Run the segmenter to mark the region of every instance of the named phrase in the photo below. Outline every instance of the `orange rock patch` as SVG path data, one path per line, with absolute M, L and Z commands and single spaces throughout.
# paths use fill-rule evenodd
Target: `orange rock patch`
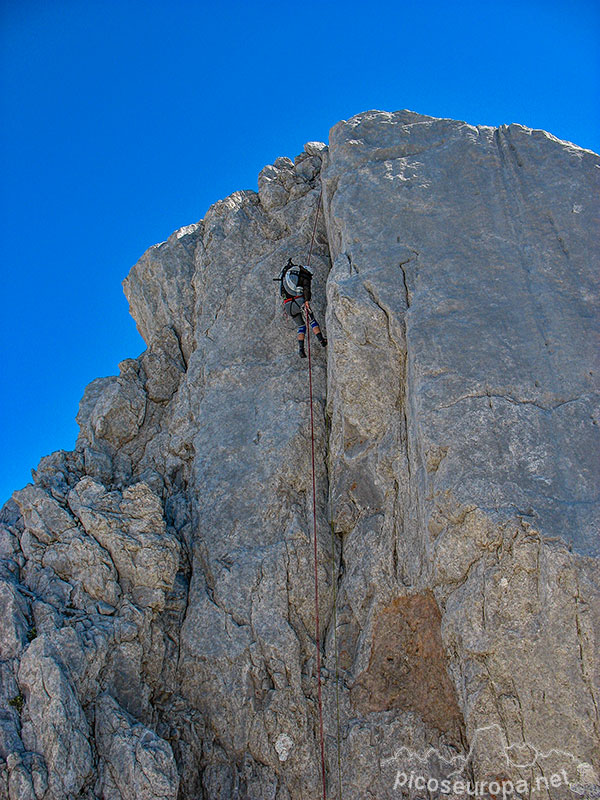
M 443 732 L 453 734 L 460 740 L 464 724 L 454 689 L 447 672 L 447 661 L 441 639 L 441 616 L 432 592 L 397 598 L 380 612 L 375 622 L 371 656 L 368 669 L 359 676 L 351 691 L 351 700 L 356 709 L 363 713 L 388 710 L 397 708 L 418 713 L 426 723 Z

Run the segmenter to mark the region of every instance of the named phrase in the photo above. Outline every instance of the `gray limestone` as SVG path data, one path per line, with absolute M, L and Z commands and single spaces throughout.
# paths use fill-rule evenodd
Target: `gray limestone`
M 338 796 L 338 775 L 347 799 L 422 797 L 409 775 L 437 780 L 520 781 L 519 793 L 555 799 L 600 793 L 598 494 L 597 271 L 600 158 L 546 133 L 513 125 L 494 129 L 414 114 L 372 111 L 335 125 L 328 145 L 311 141 L 295 159 L 279 158 L 258 176 L 258 192 L 238 192 L 212 206 L 201 222 L 183 228 L 142 256 L 125 281 L 125 291 L 148 350 L 119 364 L 119 375 L 92 381 L 80 404 L 77 448 L 43 458 L 28 486 L 14 494 L 0 514 L 0 794 L 12 800 L 197 800 L 295 800 L 321 797 L 315 654 L 311 465 L 307 365 L 296 357 L 295 333 L 272 280 L 289 257 L 305 262 L 322 191 L 313 256 L 313 308 L 330 341 L 326 352 L 313 341 L 317 541 L 328 796 Z M 572 786 L 550 784 L 563 770 Z M 336 720 L 339 700 L 340 742 L 338 773 Z

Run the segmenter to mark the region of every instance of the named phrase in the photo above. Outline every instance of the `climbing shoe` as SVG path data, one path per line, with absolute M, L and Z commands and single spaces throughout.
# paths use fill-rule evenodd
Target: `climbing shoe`
M 302 347 L 300 350 L 299 348 L 299 357 L 302 358 L 306 358 L 307 356 L 305 351 Z
M 327 347 L 327 339 L 323 338 L 320 341 L 321 344 L 323 348 Z

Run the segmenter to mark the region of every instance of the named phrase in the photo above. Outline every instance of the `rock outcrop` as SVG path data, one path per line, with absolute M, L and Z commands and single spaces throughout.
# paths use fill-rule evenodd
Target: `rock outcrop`
M 92 381 L 80 404 L 77 449 L 43 458 L 30 485 L 15 493 L 1 512 L 0 789 L 9 799 L 292 800 L 321 797 L 312 536 L 312 477 L 306 364 L 295 356 L 294 328 L 282 312 L 273 278 L 287 258 L 306 259 L 319 206 L 312 259 L 314 311 L 326 328 L 330 347 L 313 351 L 319 580 L 328 794 L 350 798 L 422 797 L 427 782 L 430 795 L 462 796 L 460 782 L 479 782 L 482 796 L 507 780 L 523 795 L 546 797 L 600 796 L 599 565 L 597 307 L 599 156 L 518 124 L 494 129 L 407 113 L 368 112 L 333 127 L 329 146 L 313 142 L 294 160 L 279 158 L 260 173 L 257 192 L 237 192 L 145 254 L 125 280 L 125 292 L 148 348 L 139 358 L 122 361 L 119 376 Z

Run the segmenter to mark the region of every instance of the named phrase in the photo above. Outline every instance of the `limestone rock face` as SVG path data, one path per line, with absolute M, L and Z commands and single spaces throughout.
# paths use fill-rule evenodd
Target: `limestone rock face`
M 594 341 L 598 328 L 597 242 L 590 235 L 598 215 L 599 157 L 539 132 L 513 126 L 494 130 L 402 112 L 394 115 L 373 112 L 334 127 L 323 174 L 332 267 L 328 283 L 330 458 L 333 509 L 343 541 L 339 615 L 346 615 L 357 642 L 350 680 L 371 688 L 371 701 L 390 686 L 382 673 L 379 687 L 369 675 L 383 645 L 396 662 L 396 645 L 384 621 L 399 596 L 433 590 L 441 615 L 442 638 L 464 722 L 462 741 L 471 742 L 479 729 L 499 725 L 506 745 L 525 744 L 546 751 L 561 749 L 597 766 L 598 628 L 598 399 Z M 366 606 L 374 616 L 364 651 L 371 664 L 359 663 Z M 439 680 L 437 727 L 444 726 L 445 693 Z M 503 753 L 487 753 L 490 769 L 504 765 Z M 474 765 L 475 777 L 487 774 L 482 754 Z M 419 714 L 426 722 L 429 705 L 424 703 Z M 408 675 L 420 668 L 416 655 Z
M 295 327 L 283 310 L 274 278 L 288 258 L 306 263 L 315 219 L 313 309 L 330 342 L 325 351 L 312 339 L 318 576 L 327 795 L 361 798 L 422 797 L 424 783 L 448 781 L 447 796 L 461 796 L 460 782 L 510 782 L 524 796 L 563 798 L 600 793 L 598 495 L 597 279 L 600 158 L 544 133 L 513 125 L 495 130 L 408 113 L 367 112 L 333 127 L 329 145 L 311 141 L 296 159 L 280 158 L 260 172 L 257 192 L 237 192 L 142 256 L 124 284 L 147 351 L 120 364 L 118 376 L 93 380 L 81 401 L 77 449 L 43 458 L 30 485 L 14 494 L 0 514 L 0 759 L 0 794 L 24 799 L 291 800 L 321 797 L 313 569 L 311 444 L 307 365 L 296 356 Z

